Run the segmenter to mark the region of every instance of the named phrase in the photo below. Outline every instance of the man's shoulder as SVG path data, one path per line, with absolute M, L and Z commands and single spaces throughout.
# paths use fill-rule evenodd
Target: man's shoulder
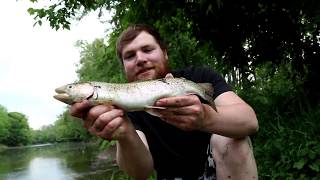
M 174 71 L 172 73 L 174 77 L 183 77 L 197 83 L 210 83 L 212 84 L 214 89 L 215 89 L 213 97 L 215 98 L 221 94 L 225 92 L 230 91 L 232 90 L 231 86 L 229 86 L 221 75 L 211 68 L 210 67 L 198 66 L 191 66 L 186 68 L 185 68 Z
M 213 69 L 206 66 L 187 66 L 187 67 L 176 69 L 172 72 L 175 73 L 187 73 L 196 72 L 209 71 L 214 72 L 214 70 Z
M 199 81 L 210 78 L 215 78 L 218 74 L 211 68 L 204 66 L 190 66 L 183 68 L 172 71 L 173 76 L 176 77 L 183 77 L 187 79 L 195 81 Z

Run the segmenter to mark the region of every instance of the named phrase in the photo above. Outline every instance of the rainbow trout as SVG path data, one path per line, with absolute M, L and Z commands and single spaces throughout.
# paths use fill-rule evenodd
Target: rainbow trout
M 53 98 L 70 105 L 76 102 L 79 102 L 86 99 L 93 105 L 105 104 L 114 105 L 128 112 L 135 111 L 146 111 L 152 114 L 152 109 L 165 109 L 165 107 L 158 107 L 154 106 L 155 102 L 160 98 L 193 94 L 198 96 L 199 98 L 207 103 L 216 110 L 212 96 L 213 94 L 213 86 L 209 83 L 195 83 L 184 78 L 165 78 L 153 80 L 125 83 L 114 83 L 94 82 L 74 83 L 65 85 L 56 89 L 56 94 Z

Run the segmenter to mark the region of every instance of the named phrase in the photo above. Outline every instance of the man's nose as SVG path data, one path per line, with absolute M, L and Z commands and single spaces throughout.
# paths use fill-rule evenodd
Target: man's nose
M 136 54 L 136 59 L 137 57 L 136 62 L 138 64 L 144 63 L 148 60 L 147 59 L 144 53 L 140 51 L 139 50 Z

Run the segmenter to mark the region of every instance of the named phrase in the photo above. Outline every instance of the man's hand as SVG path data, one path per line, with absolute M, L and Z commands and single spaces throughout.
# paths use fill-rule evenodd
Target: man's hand
M 155 106 L 167 107 L 163 110 L 157 110 L 159 113 L 161 119 L 181 129 L 186 130 L 201 130 L 203 125 L 203 122 L 205 118 L 205 109 L 199 98 L 195 95 L 189 94 L 191 95 L 178 96 L 159 99 L 155 104 Z M 165 76 L 165 78 L 173 78 L 173 75 L 170 73 Z
M 163 98 L 157 101 L 155 105 L 157 106 L 166 107 L 166 109 L 162 110 L 158 110 L 161 119 L 181 129 L 186 130 L 201 130 L 205 119 L 205 110 L 204 106 L 196 95 L 186 95 L 184 96 L 177 96 L 173 97 Z
M 111 139 L 117 140 L 121 139 L 125 134 L 130 126 L 129 125 L 129 121 L 125 115 L 122 109 L 117 109 L 113 106 L 109 105 L 98 105 L 94 107 L 90 106 L 89 102 L 85 100 L 83 102 L 72 105 L 70 109 L 70 113 L 72 116 L 80 118 L 84 120 L 84 127 L 89 130 L 89 132 L 102 138 L 108 140 L 113 140 Z

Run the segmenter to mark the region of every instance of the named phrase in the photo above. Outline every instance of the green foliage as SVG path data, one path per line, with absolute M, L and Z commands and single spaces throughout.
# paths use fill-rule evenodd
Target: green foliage
M 32 144 L 49 143 L 61 142 L 72 141 L 87 141 L 92 138 L 86 129 L 83 128 L 82 123 L 79 119 L 74 118 L 70 116 L 68 111 L 63 112 L 58 118 L 54 125 L 43 126 L 40 130 L 31 130 L 28 124 L 27 118 L 24 114 L 16 112 L 9 112 L 2 106 L 0 106 L 0 143 L 9 146 L 16 146 Z
M 320 158 L 320 133 L 316 130 L 320 128 L 319 121 L 320 110 L 319 108 L 298 116 L 294 116 L 290 118 L 272 113 L 274 115 L 273 119 L 260 119 L 261 124 L 265 125 L 268 123 L 273 125 L 265 126 L 263 128 L 266 133 L 259 133 L 255 138 L 255 152 L 261 179 L 315 179 L 320 175 L 319 169 L 320 165 L 319 156 Z M 261 122 L 262 121 L 270 121 L 268 122 Z
M 241 94 L 244 98 L 248 98 L 246 96 L 254 95 L 254 97 L 248 97 L 250 104 L 257 108 L 256 111 L 263 113 L 263 117 L 269 118 L 268 112 L 273 112 L 277 114 L 293 115 L 300 114 L 300 112 L 307 111 L 309 107 L 309 105 L 305 99 L 305 97 L 302 86 L 303 86 L 304 77 L 298 76 L 297 77 L 290 63 L 284 63 L 274 70 L 273 64 L 268 63 L 256 67 L 255 75 L 254 80 L 251 87 L 247 87 L 242 89 L 243 94 Z M 289 114 L 294 113 L 296 114 Z
M 301 87 L 303 83 L 303 78 L 296 76 L 292 76 L 294 74 L 290 64 L 284 64 L 277 68 L 274 74 L 270 73 L 274 67 L 270 64 L 266 64 L 257 68 L 256 71 L 255 85 L 247 89 L 238 89 L 239 95 L 252 105 L 256 112 L 259 120 L 260 131 L 253 137 L 255 148 L 255 154 L 259 171 L 259 175 L 261 179 L 314 179 L 319 176 L 320 138 L 320 134 L 318 130 L 320 128 L 319 119 L 320 107 L 310 108 L 305 99 L 304 93 Z
M 70 22 L 68 22 L 77 16 L 80 16 L 81 14 L 79 10 L 82 7 L 86 7 L 84 8 L 89 9 L 93 8 L 90 3 L 88 3 L 84 1 L 58 1 L 57 4 L 52 4 L 45 8 L 35 9 L 37 8 L 30 8 L 27 10 L 29 14 L 34 16 L 34 18 L 36 21 L 34 25 L 38 24 L 38 25 L 42 26 L 42 19 L 45 18 L 49 20 L 50 24 L 51 27 L 56 29 L 57 30 L 61 28 L 66 29 L 70 29 Z M 30 0 L 30 1 L 35 2 L 34 0 Z M 86 12 L 81 12 L 84 13 Z
M 44 126 L 39 130 L 33 130 L 32 135 L 32 144 L 39 144 L 48 143 L 52 143 L 56 142 L 56 134 L 53 125 L 47 125 L 49 126 Z
M 88 132 L 84 127 L 83 129 L 82 121 L 71 116 L 70 117 L 70 113 L 67 111 L 65 111 L 58 119 L 55 123 L 54 126 L 55 131 L 56 135 L 56 141 L 60 142 L 65 141 L 84 141 L 90 139 L 91 136 L 90 136 Z
M 82 122 L 78 119 L 75 118 L 71 116 L 70 115 L 68 111 L 64 111 L 58 118 L 55 122 L 54 125 L 45 126 L 43 127 L 39 130 L 34 130 L 32 136 L 32 144 L 49 143 L 63 142 L 78 141 L 87 141 L 91 139 L 92 138 L 91 136 L 85 128 L 83 128 Z
M 119 61 L 116 56 L 115 49 L 115 42 L 110 39 L 110 46 L 105 44 L 103 39 L 96 39 L 92 44 L 82 41 L 78 41 L 77 47 L 81 49 L 81 57 L 77 72 L 80 79 L 80 81 L 91 81 L 114 82 L 123 82 L 124 80 L 123 72 L 121 63 Z
M 200 45 L 198 40 L 192 35 L 191 30 L 192 25 L 193 27 L 193 22 L 183 18 L 187 15 L 182 11 L 178 9 L 176 13 L 168 17 L 164 17 L 160 20 L 156 21 L 154 25 L 160 32 L 162 36 L 167 42 L 168 46 L 168 50 L 170 67 L 174 69 L 186 67 L 192 65 L 207 65 L 213 67 L 213 65 L 217 63 L 215 58 L 213 55 L 215 54 L 210 49 L 210 44 L 202 44 Z
M 3 144 L 9 146 L 17 146 L 30 144 L 32 140 L 32 131 L 29 126 L 27 118 L 24 114 L 17 112 L 7 112 L 6 108 L 0 105 L 0 144 Z
M 8 116 L 7 110 L 5 109 L 6 108 L 0 105 L 0 144 L 3 143 L 4 143 L 4 141 L 8 138 L 9 134 L 8 127 L 9 127 Z
M 3 150 L 4 152 L 8 147 L 2 144 L 0 144 L 0 154 Z
M 28 124 L 27 119 L 27 118 L 24 114 L 17 112 L 9 112 L 8 115 L 8 123 L 9 121 L 8 130 L 9 134 L 7 138 L 3 141 L 5 145 L 12 146 L 26 145 L 30 143 L 31 139 L 31 131 Z

